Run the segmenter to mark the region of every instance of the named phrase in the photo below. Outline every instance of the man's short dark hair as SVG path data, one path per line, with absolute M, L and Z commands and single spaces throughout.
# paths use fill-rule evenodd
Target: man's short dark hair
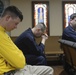
M 6 8 L 5 9 L 2 14 L 1 17 L 4 17 L 6 15 L 10 15 L 12 17 L 17 17 L 18 16 L 22 22 L 23 18 L 23 16 L 21 11 L 15 6 L 9 6 Z
M 72 20 L 76 17 L 76 13 L 74 13 L 70 15 L 70 19 L 72 19 Z

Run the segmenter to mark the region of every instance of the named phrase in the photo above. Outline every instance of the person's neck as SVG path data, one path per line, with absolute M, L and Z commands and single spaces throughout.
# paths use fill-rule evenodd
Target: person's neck
M 74 25 L 70 24 L 70 25 L 76 32 L 76 29 Z
M 4 29 L 5 27 L 5 23 L 2 18 L 1 20 L 0 18 L 0 27 L 1 25 Z
M 36 29 L 33 28 L 31 29 L 33 34 L 34 34 L 34 30 Z

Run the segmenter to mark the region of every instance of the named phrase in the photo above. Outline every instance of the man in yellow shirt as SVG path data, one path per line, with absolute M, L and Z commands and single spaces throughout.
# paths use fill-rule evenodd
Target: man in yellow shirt
M 53 69 L 51 67 L 47 66 L 36 66 L 26 65 L 26 61 L 24 56 L 21 50 L 19 50 L 19 49 L 13 42 L 6 32 L 6 31 L 10 31 L 18 27 L 16 26 L 23 20 L 23 16 L 22 13 L 17 7 L 13 6 L 10 6 L 6 8 L 3 12 L 1 16 L 0 23 L 0 75 L 12 75 L 10 74 L 17 75 L 53 75 Z

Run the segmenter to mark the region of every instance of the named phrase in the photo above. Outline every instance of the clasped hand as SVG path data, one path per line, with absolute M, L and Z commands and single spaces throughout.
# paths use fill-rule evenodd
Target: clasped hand
M 44 40 L 48 39 L 48 35 L 46 33 L 42 35 L 42 39 L 46 39 Z

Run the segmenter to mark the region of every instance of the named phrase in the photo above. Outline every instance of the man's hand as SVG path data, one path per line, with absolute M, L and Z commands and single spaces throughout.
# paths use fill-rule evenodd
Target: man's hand
M 48 40 L 46 39 L 48 39 L 48 35 L 46 33 L 42 35 L 42 39 Z
M 47 34 L 43 34 L 42 37 L 42 39 L 41 44 L 42 42 L 45 46 L 45 42 L 48 38 L 48 35 Z

